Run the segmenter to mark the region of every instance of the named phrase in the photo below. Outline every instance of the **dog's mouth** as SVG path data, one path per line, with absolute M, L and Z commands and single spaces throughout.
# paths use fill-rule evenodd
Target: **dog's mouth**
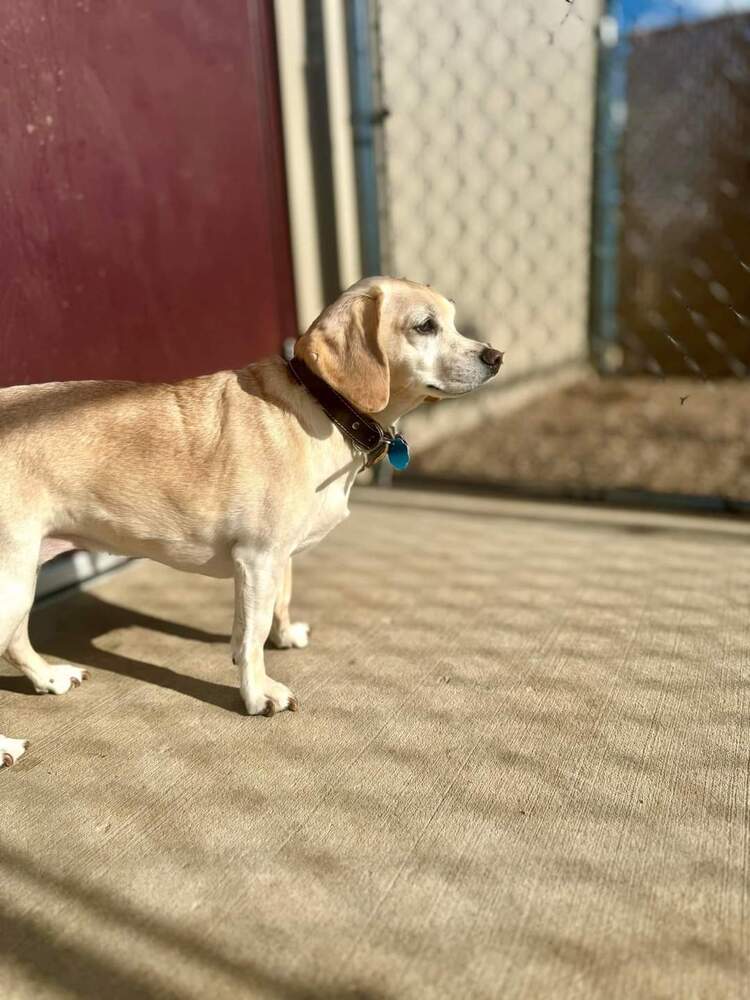
M 445 398 L 452 398 L 464 395 L 474 390 L 477 386 L 471 386 L 458 390 L 449 390 L 433 384 L 427 384 L 426 388 L 437 395 L 432 395 L 425 397 L 429 400 L 437 400 Z
M 495 369 L 488 365 L 485 372 L 481 373 L 479 377 L 474 376 L 470 381 L 459 380 L 449 386 L 426 382 L 425 387 L 430 394 L 426 399 L 435 400 L 457 398 L 472 392 L 479 388 L 498 374 L 499 364 Z

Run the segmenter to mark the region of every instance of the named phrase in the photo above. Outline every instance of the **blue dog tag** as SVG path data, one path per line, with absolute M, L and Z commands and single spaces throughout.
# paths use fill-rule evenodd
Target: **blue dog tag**
M 410 459 L 409 447 L 405 438 L 401 434 L 397 434 L 389 444 L 387 452 L 387 456 L 390 463 L 396 470 L 403 470 L 409 465 Z

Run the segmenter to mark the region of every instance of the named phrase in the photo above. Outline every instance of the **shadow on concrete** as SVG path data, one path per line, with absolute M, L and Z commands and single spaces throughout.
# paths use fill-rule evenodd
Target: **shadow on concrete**
M 61 614 L 62 607 L 60 601 L 32 615 L 30 628 L 33 646 L 42 654 L 83 666 L 104 670 L 175 691 L 208 704 L 240 714 L 246 713 L 237 687 L 178 673 L 169 667 L 140 660 L 111 649 L 103 649 L 94 641 L 116 630 L 138 628 L 158 632 L 188 640 L 212 643 L 228 643 L 228 636 L 157 617 L 103 600 L 91 591 L 76 592 L 65 600 L 65 615 Z M 26 677 L 1 676 L 0 691 L 24 694 L 35 694 Z
M 203 972 L 233 980 L 239 995 L 259 995 L 300 1000 L 309 1000 L 321 994 L 298 982 L 270 975 L 254 961 L 229 957 L 211 942 L 211 934 L 197 920 L 195 932 L 169 924 L 165 920 L 138 908 L 124 896 L 119 896 L 79 879 L 60 875 L 49 867 L 43 868 L 17 850 L 4 846 L 0 850 L 0 870 L 13 879 L 22 879 L 28 888 L 23 896 L 59 896 L 66 909 L 74 910 L 79 919 L 82 911 L 106 933 L 100 945 L 78 937 L 50 933 L 45 919 L 14 905 L 6 898 L 0 905 L 4 929 L 0 939 L 0 955 L 25 968 L 33 981 L 80 998 L 100 998 L 105 995 L 111 1000 L 151 999 L 177 995 L 149 972 L 127 967 L 107 953 L 106 931 L 146 942 L 154 957 L 158 954 L 167 979 L 171 964 L 185 962 L 191 966 L 199 966 Z M 325 988 L 325 996 L 335 1000 L 345 997 L 361 1000 L 375 1000 L 375 993 L 352 986 Z M 386 997 L 385 993 L 378 992 L 378 998 Z

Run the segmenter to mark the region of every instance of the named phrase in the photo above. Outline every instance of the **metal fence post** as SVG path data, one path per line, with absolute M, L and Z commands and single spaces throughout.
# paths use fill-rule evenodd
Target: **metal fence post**
M 351 0 L 346 5 L 351 106 L 356 176 L 362 270 L 364 275 L 379 274 L 382 268 L 382 251 L 377 146 L 378 130 L 388 112 L 382 106 L 375 86 L 380 74 L 376 62 L 377 54 L 373 52 L 372 10 L 370 0 Z
M 620 36 L 621 17 L 620 0 L 607 0 L 598 28 L 597 79 L 593 153 L 593 179 L 589 322 L 590 352 L 592 361 L 598 370 L 605 373 L 619 370 L 623 355 L 619 340 L 617 316 L 619 215 L 620 209 L 620 175 L 619 164 L 620 142 L 627 112 L 625 82 L 625 48 Z
M 377 48 L 374 44 L 374 11 L 369 0 L 351 0 L 346 5 L 351 103 L 362 269 L 364 275 L 382 274 L 383 266 L 382 212 L 380 204 L 379 177 L 382 173 L 378 145 L 380 130 L 388 111 L 382 105 L 379 85 L 380 75 Z M 393 471 L 387 462 L 380 462 L 374 469 L 375 482 L 381 485 L 390 485 Z

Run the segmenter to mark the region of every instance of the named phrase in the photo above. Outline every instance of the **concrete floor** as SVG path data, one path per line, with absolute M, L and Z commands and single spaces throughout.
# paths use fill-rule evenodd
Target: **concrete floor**
M 748 853 L 750 841 L 750 525 L 728 522 L 412 493 L 359 491 L 351 519 L 298 565 L 295 610 L 316 625 L 310 650 L 268 653 L 269 673 L 293 686 L 302 711 L 266 719 L 243 716 L 227 648 L 232 584 L 186 576 L 143 562 L 36 612 L 36 644 L 51 657 L 91 667 L 92 680 L 65 697 L 35 696 L 23 677 L 0 675 L 3 729 L 33 741 L 25 759 L 0 775 L 0 991 L 5 999 L 201 997 L 520 998 L 746 997 L 748 984 Z

